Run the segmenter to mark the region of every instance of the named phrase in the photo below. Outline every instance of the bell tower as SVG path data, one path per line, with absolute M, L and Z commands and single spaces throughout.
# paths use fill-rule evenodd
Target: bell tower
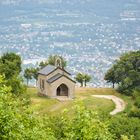
M 62 68 L 62 59 L 60 57 L 56 57 L 55 64 L 56 67 L 58 67 Z

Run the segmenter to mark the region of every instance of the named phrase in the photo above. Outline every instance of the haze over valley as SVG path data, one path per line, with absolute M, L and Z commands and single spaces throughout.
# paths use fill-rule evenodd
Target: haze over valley
M 37 62 L 47 59 L 48 55 L 55 54 L 62 55 L 68 61 L 68 65 L 67 69 L 74 74 L 78 72 L 82 72 L 91 74 L 93 78 L 91 85 L 97 87 L 102 87 L 107 86 L 106 82 L 103 80 L 105 73 L 119 56 L 125 52 L 136 50 L 140 50 L 140 0 L 69 0 L 0 0 L 0 55 L 4 54 L 2 53 L 13 51 L 21 55 L 24 63 L 24 67 L 31 65 L 37 65 Z

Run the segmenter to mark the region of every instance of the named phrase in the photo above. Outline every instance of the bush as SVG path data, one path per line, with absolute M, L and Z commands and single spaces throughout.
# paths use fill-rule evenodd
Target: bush
M 96 113 L 90 110 L 88 110 L 83 106 L 78 104 L 76 107 L 75 112 L 72 118 L 68 117 L 64 114 L 61 116 L 56 117 L 51 120 L 51 127 L 55 134 L 56 139 L 63 140 L 100 140 L 113 140 L 113 135 L 109 132 L 108 128 L 108 124 L 104 122 L 100 121 Z
M 135 101 L 135 103 L 134 103 L 139 109 L 140 107 L 140 89 L 135 89 L 133 92 L 133 97 Z
M 122 139 L 120 138 L 124 135 L 128 137 L 128 139 L 131 139 L 133 136 L 135 140 L 140 140 L 140 119 L 136 118 L 132 118 L 121 116 L 118 117 L 112 118 L 110 121 L 110 126 L 109 124 L 110 130 L 110 132 L 114 134 L 117 140 Z
M 54 136 L 53 138 L 53 133 L 51 129 L 44 125 L 43 121 L 41 119 L 37 119 L 27 106 L 24 105 L 24 100 L 19 99 L 18 97 L 12 94 L 11 93 L 11 88 L 4 85 L 5 82 L 4 81 L 1 75 L 0 78 L 0 139 L 3 140 L 10 140 L 8 139 L 15 140 L 23 140 L 27 139 L 32 140 L 55 140 Z
M 138 117 L 140 120 L 140 109 L 136 108 L 132 110 L 131 110 L 129 114 L 129 117 Z

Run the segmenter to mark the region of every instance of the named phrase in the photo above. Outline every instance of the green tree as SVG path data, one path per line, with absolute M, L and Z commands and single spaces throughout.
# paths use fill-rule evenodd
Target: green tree
M 54 137 L 53 131 L 47 126 L 45 126 L 43 120 L 38 118 L 30 111 L 29 107 L 24 105 L 25 100 L 24 99 L 22 100 L 16 96 L 16 98 L 11 92 L 11 87 L 6 86 L 5 84 L 6 82 L 2 76 L 0 76 L 0 118 L 0 139 L 3 140 L 23 140 L 27 139 L 32 140 L 56 140 Z
M 56 55 L 52 56 L 54 55 L 50 55 L 48 59 L 48 64 L 53 65 L 54 65 L 58 62 L 56 62 L 58 58 L 58 61 L 60 59 L 62 63 L 61 66 L 62 64 L 62 68 L 65 68 L 67 64 L 66 60 L 61 56 Z
M 21 62 L 22 64 L 21 59 L 22 58 L 18 55 L 14 53 L 7 53 L 3 55 L 2 55 L 0 59 L 0 74 L 4 74 L 6 79 L 9 79 L 15 75 L 19 75 L 21 71 Z
M 11 87 L 12 88 L 11 91 L 12 93 L 19 96 L 20 94 L 20 96 L 26 92 L 26 86 L 24 85 L 22 77 L 18 76 L 14 76 L 9 80 L 7 80 L 6 85 Z
M 133 92 L 133 99 L 135 100 L 134 104 L 140 109 L 140 87 L 139 89 L 135 89 Z
M 91 76 L 87 74 L 77 73 L 76 78 L 75 76 L 76 81 L 80 83 L 82 88 L 84 85 L 86 87 L 87 86 L 87 82 L 90 82 L 91 78 Z
M 113 84 L 113 88 L 114 88 L 116 81 L 116 77 L 114 67 L 110 68 L 112 69 L 109 69 L 105 75 L 104 79 L 109 83 L 111 82 Z
M 129 95 L 132 95 L 133 90 L 140 87 L 140 55 L 140 51 L 135 51 L 137 52 L 130 52 L 122 55 L 119 60 L 115 62 L 111 69 L 109 69 L 105 76 L 105 80 L 107 80 L 107 82 L 110 82 L 114 84 L 118 84 L 118 90 L 122 93 Z
M 85 87 L 87 86 L 87 82 L 90 82 L 92 78 L 91 77 L 90 75 L 86 74 L 83 75 L 84 79 Z
M 41 61 L 39 65 L 40 69 L 41 69 L 48 65 L 48 62 L 46 61 Z
M 32 68 L 31 72 L 32 70 L 32 75 L 33 77 L 36 81 L 36 87 L 37 85 L 38 74 L 39 68 Z
M 82 88 L 83 86 L 83 84 L 84 80 L 83 82 L 84 76 L 82 73 L 77 73 L 76 78 L 75 76 L 76 81 L 80 83 L 81 85 Z
M 55 61 L 59 60 L 57 61 L 61 60 L 62 69 L 63 68 L 65 68 L 67 64 L 66 60 L 61 56 L 57 55 L 50 55 L 46 61 L 39 62 L 41 63 L 39 65 L 41 69 L 48 65 L 48 64 L 53 65 L 55 66 L 57 62 Z
M 20 77 L 21 67 L 21 57 L 18 55 L 14 53 L 5 53 L 7 54 L 3 54 L 0 58 L 0 74 L 5 76 L 5 78 L 7 82 L 6 81 L 6 85 L 11 86 L 12 90 L 12 93 L 19 95 L 19 94 L 24 92 L 26 90 L 22 90 L 25 89 L 25 86 L 24 86 L 22 78 Z
M 24 77 L 25 77 L 27 81 L 27 86 L 28 84 L 30 79 L 31 81 L 33 74 L 33 70 L 29 68 L 26 68 L 24 72 Z

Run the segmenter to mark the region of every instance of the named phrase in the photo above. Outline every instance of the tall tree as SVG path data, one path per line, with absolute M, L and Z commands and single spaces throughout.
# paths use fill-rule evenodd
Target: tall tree
M 33 77 L 36 81 L 36 87 L 37 85 L 38 74 L 39 68 L 32 68 L 31 72 L 32 70 L 32 75 Z
M 84 80 L 83 82 L 84 77 L 82 73 L 77 73 L 76 78 L 75 76 L 76 81 L 80 83 L 81 85 L 82 88 L 83 86 L 83 84 Z
M 87 82 L 90 82 L 92 78 L 91 77 L 90 75 L 86 74 L 83 75 L 84 79 L 85 87 L 87 86 Z
M 114 86 L 116 82 L 116 78 L 114 68 L 113 66 L 111 69 L 109 69 L 105 75 L 104 79 L 109 83 L 110 81 L 112 84 L 114 89 L 115 86 Z
M 87 74 L 77 73 L 76 78 L 75 76 L 76 81 L 80 83 L 82 88 L 84 85 L 86 88 L 87 84 L 87 81 L 88 83 L 91 79 L 91 76 Z
M 25 77 L 27 81 L 27 86 L 29 84 L 29 80 L 31 80 L 33 75 L 32 69 L 28 68 L 26 69 L 25 69 L 24 73 L 24 77 Z
M 11 86 L 12 90 L 11 88 L 12 93 L 16 94 L 17 95 L 18 95 L 24 92 L 25 90 L 25 86 L 24 86 L 22 78 L 20 77 L 21 67 L 21 57 L 18 55 L 14 53 L 7 53 L 3 54 L 0 58 L 0 74 L 5 76 L 6 82 L 7 80 L 6 85 Z
M 0 74 L 4 74 L 6 79 L 10 79 L 11 78 L 15 75 L 19 75 L 21 71 L 21 62 L 22 64 L 21 59 L 22 58 L 18 55 L 14 53 L 5 53 L 2 57 L 1 55 L 0 62 Z
M 105 76 L 105 80 L 114 84 L 118 84 L 118 90 L 122 93 L 129 95 L 131 95 L 134 89 L 136 88 L 140 88 L 140 57 L 140 51 L 136 51 L 134 52 L 130 52 L 122 55 L 118 61 L 109 69 Z

